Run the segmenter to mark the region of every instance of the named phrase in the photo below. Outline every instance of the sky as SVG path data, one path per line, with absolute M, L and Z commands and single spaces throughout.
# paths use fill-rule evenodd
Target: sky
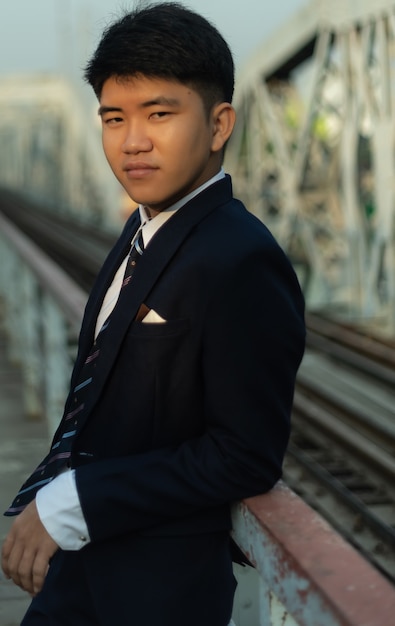
M 34 73 L 52 73 L 65 75 L 77 81 L 82 81 L 82 69 L 94 48 L 105 26 L 116 18 L 123 9 L 133 8 L 134 4 L 133 0 L 0 0 L 0 75 Z M 261 43 L 305 4 L 307 0 L 186 0 L 182 3 L 205 16 L 216 25 L 229 44 L 233 52 L 237 69 L 242 67 Z

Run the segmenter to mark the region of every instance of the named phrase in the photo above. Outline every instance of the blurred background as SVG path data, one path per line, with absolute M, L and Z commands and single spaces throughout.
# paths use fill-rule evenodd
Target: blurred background
M 284 481 L 324 517 L 389 580 L 395 583 L 395 256 L 394 199 L 395 139 L 395 0 L 190 0 L 184 3 L 216 24 L 232 48 L 236 65 L 235 105 L 238 123 L 226 151 L 225 168 L 232 176 L 235 195 L 270 228 L 290 258 L 299 277 L 306 298 L 307 350 L 298 375 L 293 414 L 293 431 L 284 467 Z M 134 204 L 115 181 L 102 153 L 97 101 L 82 79 L 83 69 L 106 26 L 135 3 L 113 0 L 0 0 L 0 433 L 1 502 L 7 503 L 45 449 L 63 411 L 82 313 L 92 281 Z M 0 624 L 16 626 L 28 599 L 0 578 Z M 235 609 L 236 626 L 257 626 L 258 601 L 249 577 L 240 577 L 240 596 Z M 0 540 L 9 524 L 0 517 Z
M 2 0 L 1 5 L 0 37 L 2 52 L 0 60 L 0 74 L 6 74 L 32 72 L 55 73 L 74 77 L 78 83 L 81 79 L 81 70 L 97 42 L 104 27 L 124 11 L 136 5 L 130 0 L 45 0 L 17 0 L 13 2 Z M 224 0 L 189 0 L 185 5 L 201 13 L 216 25 L 229 43 L 234 53 L 236 62 L 239 67 L 257 46 L 299 7 L 306 3 L 305 0 L 283 0 L 277 4 L 267 0 L 247 0 L 230 4 Z
M 392 255 L 394 122 L 392 110 L 394 53 L 393 20 L 394 6 L 392 0 L 334 1 L 330 7 L 322 0 L 282 0 L 281 4 L 262 0 L 247 0 L 230 5 L 226 0 L 197 0 L 187 3 L 217 25 L 233 49 L 237 69 L 235 102 L 239 120 L 227 154 L 226 167 L 233 177 L 236 193 L 256 215 L 266 222 L 294 262 L 310 308 L 334 307 L 350 317 L 385 316 L 385 323 L 392 333 L 395 275 Z M 96 100 L 82 79 L 83 69 L 106 26 L 134 3 L 98 0 L 48 0 L 3 2 L 0 30 L 1 51 L 0 60 L 0 183 L 16 188 L 43 205 L 56 204 L 58 211 L 76 213 L 108 228 L 118 228 L 135 204 L 118 188 L 101 153 Z

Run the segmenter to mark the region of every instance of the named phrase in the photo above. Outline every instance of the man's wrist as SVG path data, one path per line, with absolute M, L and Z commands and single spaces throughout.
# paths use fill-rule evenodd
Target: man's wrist
M 48 533 L 61 549 L 66 550 L 78 550 L 82 548 L 90 542 L 89 532 L 84 518 L 80 504 L 75 481 L 75 469 L 61 473 L 49 483 L 39 490 L 36 496 L 36 504 L 39 517 L 41 521 Z

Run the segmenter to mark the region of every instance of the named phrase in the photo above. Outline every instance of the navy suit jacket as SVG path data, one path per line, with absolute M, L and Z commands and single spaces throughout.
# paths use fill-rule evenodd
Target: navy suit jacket
M 227 177 L 208 188 L 185 205 L 155 234 L 137 265 L 127 305 L 117 312 L 116 329 L 101 358 L 105 364 L 94 381 L 94 390 L 89 401 L 88 416 L 76 438 L 72 457 L 81 504 L 93 542 L 111 541 L 128 534 L 183 535 L 230 529 L 230 503 L 268 490 L 278 481 L 288 438 L 295 377 L 304 349 L 303 299 L 292 266 L 265 226 L 232 197 L 231 180 Z M 91 346 L 97 315 L 105 294 L 140 222 L 137 212 L 130 217 L 121 236 L 105 262 L 88 301 L 80 335 L 79 351 L 73 375 L 74 382 Z M 135 321 L 142 304 L 160 314 L 167 322 L 158 324 Z M 90 460 L 81 465 L 81 458 Z

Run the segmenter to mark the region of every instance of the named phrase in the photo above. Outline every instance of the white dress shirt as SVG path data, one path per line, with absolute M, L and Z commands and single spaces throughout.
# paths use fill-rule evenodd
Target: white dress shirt
M 36 499 L 37 510 L 42 523 L 55 542 L 64 550 L 78 550 L 85 546 L 90 540 L 88 528 L 81 508 L 75 480 L 75 470 L 65 470 L 37 492 Z M 144 248 L 146 248 L 154 235 L 175 212 L 195 196 L 225 176 L 223 168 L 216 175 L 186 196 L 150 220 L 145 208 L 141 205 L 139 207 Z M 96 335 L 114 307 L 118 297 L 127 260 L 127 256 L 118 270 L 110 287 L 103 301 L 102 307 L 99 313 L 96 326 Z

